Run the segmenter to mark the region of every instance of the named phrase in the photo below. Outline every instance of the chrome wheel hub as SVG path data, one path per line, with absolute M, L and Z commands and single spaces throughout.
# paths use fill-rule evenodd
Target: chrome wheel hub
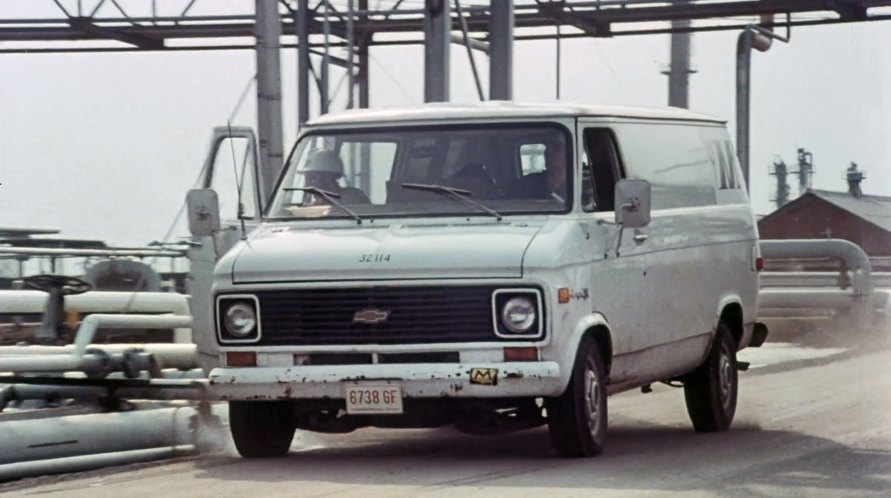
M 733 376 L 734 374 L 733 367 L 728 354 L 723 349 L 719 360 L 718 371 L 722 405 L 726 408 L 729 406 L 731 399 L 731 394 L 733 386 Z
M 588 415 L 588 420 L 589 430 L 592 435 L 596 435 L 599 431 L 599 410 L 601 391 L 598 378 L 593 366 L 589 366 L 588 370 L 585 373 L 585 398 Z

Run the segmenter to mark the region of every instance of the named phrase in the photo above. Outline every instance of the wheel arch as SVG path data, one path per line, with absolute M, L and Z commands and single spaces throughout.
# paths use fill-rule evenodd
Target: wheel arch
M 716 328 L 720 322 L 724 322 L 730 330 L 735 343 L 738 350 L 742 349 L 745 332 L 742 302 L 738 297 L 732 296 L 722 300 L 717 316 L 717 321 L 714 323 Z
M 594 313 L 583 318 L 577 325 L 574 331 L 572 340 L 568 343 L 573 347 L 566 347 L 563 354 L 562 365 L 574 365 L 576 354 L 580 346 L 585 339 L 591 337 L 596 343 L 603 357 L 608 379 L 610 374 L 614 352 L 614 346 L 611 328 L 605 316 L 599 313 Z M 569 378 L 567 374 L 566 383 L 568 384 Z M 572 369 L 564 369 L 568 371 Z

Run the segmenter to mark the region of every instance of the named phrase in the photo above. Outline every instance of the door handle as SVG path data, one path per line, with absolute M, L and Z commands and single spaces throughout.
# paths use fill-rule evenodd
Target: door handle
M 638 234 L 634 234 L 633 239 L 635 243 L 640 244 L 641 244 L 646 241 L 648 237 L 647 234 L 641 233 L 636 233 Z

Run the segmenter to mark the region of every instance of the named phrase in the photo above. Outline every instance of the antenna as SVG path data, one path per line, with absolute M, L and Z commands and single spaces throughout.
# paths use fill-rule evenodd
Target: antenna
M 244 177 L 243 173 L 239 179 L 235 150 L 234 147 L 231 126 L 231 121 L 227 119 L 227 126 L 233 162 L 233 167 L 237 191 L 237 215 L 241 225 L 241 236 L 242 240 L 246 240 L 246 230 L 244 216 L 244 208 L 242 200 L 242 190 Z

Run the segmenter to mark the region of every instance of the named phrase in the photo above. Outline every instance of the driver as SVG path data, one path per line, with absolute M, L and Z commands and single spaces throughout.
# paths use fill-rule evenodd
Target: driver
M 563 204 L 568 196 L 567 189 L 567 165 L 566 146 L 561 142 L 554 141 L 546 144 L 545 156 L 547 195 Z
M 309 156 L 302 172 L 304 176 L 304 186 L 317 188 L 337 195 L 336 200 L 343 204 L 367 204 L 371 201 L 363 191 L 353 187 L 342 187 L 338 181 L 344 176 L 344 166 L 342 160 L 335 151 L 326 149 L 317 149 L 310 152 Z M 320 196 L 306 192 L 303 203 L 304 206 L 327 205 L 330 204 Z

